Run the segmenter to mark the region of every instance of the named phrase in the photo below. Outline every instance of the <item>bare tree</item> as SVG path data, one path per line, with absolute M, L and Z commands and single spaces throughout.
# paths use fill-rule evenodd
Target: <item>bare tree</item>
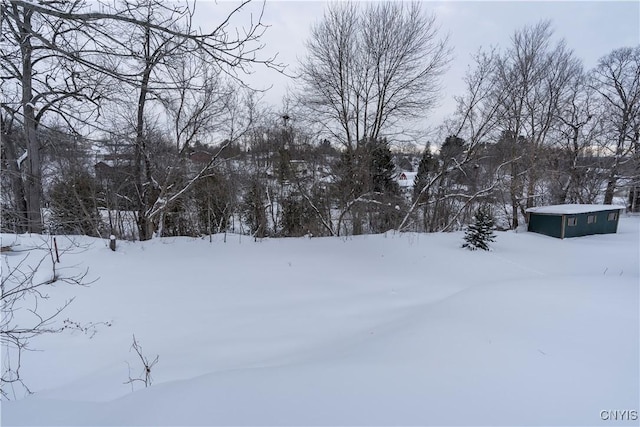
M 167 75 L 167 63 L 178 55 L 193 55 L 240 82 L 239 75 L 257 63 L 282 70 L 271 58 L 261 59 L 257 54 L 261 48 L 260 39 L 265 29 L 259 17 L 244 28 L 242 32 L 233 30 L 231 23 L 248 4 L 248 0 L 242 2 L 225 15 L 213 31 L 205 33 L 192 27 L 191 22 L 195 7 L 190 3 L 168 3 L 155 0 L 125 0 L 112 3 L 99 3 L 10 0 L 2 3 L 2 22 L 8 24 L 11 36 L 8 43 L 12 62 L 3 62 L 10 77 L 17 81 L 21 94 L 16 95 L 18 109 L 3 102 L 3 109 L 10 114 L 20 115 L 27 145 L 29 167 L 27 175 L 26 197 L 30 231 L 42 231 L 40 213 L 41 197 L 41 166 L 35 129 L 40 115 L 69 99 L 82 99 L 97 102 L 102 94 L 94 89 L 97 78 L 87 79 L 87 90 L 77 82 L 87 73 L 111 80 L 112 86 L 127 85 L 135 90 L 137 100 L 134 124 L 135 161 L 135 182 L 139 200 L 139 226 L 141 239 L 150 238 L 152 227 L 146 213 L 153 204 L 157 185 L 153 182 L 145 146 L 145 130 L 150 110 L 149 101 L 156 99 L 161 90 L 178 90 Z M 65 91 L 44 90 L 39 93 L 34 90 L 34 77 L 40 75 L 46 84 L 51 81 L 63 84 Z M 68 72 L 46 73 L 40 67 L 45 63 L 34 56 L 40 53 L 54 64 L 65 64 L 61 69 Z M 79 115 L 86 125 L 88 112 L 74 115 L 65 110 L 61 116 L 67 120 Z M 201 87 L 206 83 L 198 80 L 196 87 Z M 37 106 L 35 101 L 45 102 L 42 107 Z M 123 33 L 127 37 L 114 37 Z M 42 22 L 48 25 L 35 25 Z
M 71 127 L 76 126 L 78 117 L 84 121 L 90 118 L 99 99 L 98 89 L 102 79 L 74 58 L 79 56 L 78 51 L 91 48 L 87 40 L 77 35 L 82 32 L 77 23 L 57 16 L 76 13 L 83 5 L 80 1 L 66 2 L 52 1 L 30 2 L 5 0 L 0 6 L 2 31 L 0 71 L 2 100 L 2 121 L 4 130 L 19 129 L 24 143 L 25 153 L 19 153 L 15 137 L 3 139 L 13 174 L 15 194 L 18 210 L 25 217 L 23 221 L 28 231 L 39 233 L 43 230 L 40 208 L 42 204 L 42 175 L 41 146 L 37 131 L 47 115 L 55 115 L 63 120 Z M 43 8 L 54 13 L 42 13 Z M 24 175 L 17 169 L 24 168 Z
M 424 210 L 423 216 L 430 216 L 423 219 L 426 231 L 437 231 L 448 230 L 467 207 L 478 199 L 485 197 L 493 192 L 497 185 L 497 181 L 488 181 L 482 188 L 474 189 L 468 186 L 465 192 L 459 191 L 461 186 L 453 186 L 452 175 L 467 176 L 469 169 L 476 167 L 485 146 L 495 139 L 500 117 L 500 108 L 508 94 L 507 88 L 502 85 L 497 72 L 498 66 L 497 55 L 495 51 L 485 52 L 480 51 L 475 58 L 475 67 L 465 75 L 465 93 L 457 98 L 457 110 L 454 116 L 446 125 L 445 131 L 448 135 L 440 151 L 438 164 L 429 175 L 427 180 L 419 181 L 420 187 L 415 189 L 413 201 L 398 227 L 401 232 L 408 227 L 413 213 L 419 207 Z M 497 173 L 509 163 L 496 166 Z M 423 195 L 432 194 L 426 201 Z
M 361 6 L 354 3 L 335 3 L 330 5 L 321 21 L 312 28 L 307 44 L 307 54 L 300 65 L 302 84 L 299 99 L 306 112 L 321 129 L 322 134 L 340 143 L 344 147 L 337 187 L 340 213 L 335 230 L 325 221 L 330 232 L 340 233 L 345 219 L 350 216 L 353 233 L 360 233 L 363 229 L 365 218 L 371 227 L 382 227 L 392 215 L 399 200 L 381 200 L 380 188 L 393 192 L 392 186 L 371 186 L 372 163 L 385 157 L 378 148 L 387 143 L 389 137 L 397 135 L 403 126 L 408 126 L 424 116 L 436 101 L 439 87 L 438 80 L 448 64 L 450 53 L 446 37 L 441 39 L 434 15 L 425 14 L 418 3 L 408 4 L 385 2 Z M 371 156 L 372 149 L 383 157 Z M 382 213 L 390 205 L 393 212 Z
M 637 160 L 639 151 L 638 142 L 640 115 L 640 44 L 639 46 L 617 49 L 600 59 L 598 65 L 593 72 L 593 87 L 600 95 L 604 105 L 606 129 L 612 143 L 609 149 L 613 155 L 608 177 L 604 200 L 605 205 L 612 203 L 620 176 L 620 169 L 623 164 L 633 158 Z
M 512 38 L 512 47 L 501 57 L 498 73 L 508 95 L 502 102 L 500 126 L 505 137 L 505 143 L 511 148 L 508 156 L 512 158 L 520 157 L 521 161 L 510 163 L 510 172 L 508 181 L 511 210 L 511 227 L 516 228 L 519 223 L 519 215 L 524 216 L 525 209 L 534 205 L 542 172 L 540 151 L 547 143 L 557 121 L 559 110 L 570 92 L 571 80 L 580 70 L 580 63 L 566 46 L 563 39 L 552 45 L 553 32 L 549 21 L 543 21 L 533 26 L 527 26 L 515 32 Z
M 600 169 L 600 160 L 597 156 L 597 149 L 603 137 L 602 129 L 601 110 L 596 98 L 597 93 L 590 87 L 588 74 L 581 70 L 574 75 L 565 101 L 558 110 L 556 129 L 558 136 L 556 145 L 550 149 L 550 173 L 551 203 L 559 204 L 570 203 L 596 203 L 601 188 L 602 180 Z
M 79 249 L 74 242 L 65 249 L 61 248 L 62 254 L 56 255 L 56 247 L 49 241 L 44 241 L 42 245 L 18 252 L 11 244 L 1 249 L 9 253 L 3 257 L 2 275 L 0 286 L 1 293 L 0 340 L 3 352 L 2 361 L 2 375 L 0 381 L 0 393 L 3 398 L 17 397 L 18 392 L 31 393 L 21 373 L 23 352 L 32 349 L 30 345 L 32 340 L 40 335 L 60 333 L 67 329 L 79 330 L 94 335 L 97 324 L 81 325 L 68 319 L 64 320 L 60 318 L 64 310 L 74 299 L 67 300 L 54 308 L 48 308 L 42 303 L 49 298 L 47 290 L 52 286 L 63 283 L 83 286 L 91 283 L 86 280 L 87 270 L 69 274 L 61 273 L 57 265 L 60 256 L 70 249 Z M 50 271 L 46 268 L 50 262 Z M 104 325 L 111 326 L 107 321 Z
M 320 22 L 313 26 L 307 45 L 307 54 L 301 64 L 301 76 L 303 84 L 300 97 L 303 104 L 325 132 L 353 151 L 361 141 L 388 136 L 400 122 L 420 118 L 434 105 L 438 91 L 438 80 L 448 64 L 450 51 L 446 39 L 440 38 L 434 15 L 425 15 L 417 2 L 408 6 L 402 3 L 384 2 L 360 7 L 354 3 L 332 3 Z
M 118 76 L 135 75 L 141 76 L 128 83 L 137 93 L 136 115 L 132 122 L 135 129 L 134 145 L 135 151 L 134 174 L 138 197 L 137 219 L 140 240 L 151 239 L 158 218 L 205 173 L 210 164 L 177 188 L 169 175 L 164 183 L 157 180 L 151 167 L 144 125 L 150 120 L 149 113 L 153 112 L 156 98 L 163 101 L 175 123 L 173 133 L 179 155 L 187 155 L 186 150 L 196 137 L 215 125 L 214 119 L 227 109 L 230 90 L 220 83 L 220 74 L 225 73 L 237 79 L 235 68 L 243 70 L 252 63 L 274 64 L 270 60 L 262 61 L 257 59 L 252 44 L 258 41 L 264 28 L 260 22 L 252 23 L 246 34 L 231 38 L 227 32 L 228 22 L 246 3 L 235 9 L 213 33 L 202 35 L 193 31 L 191 23 L 193 11 L 188 4 L 181 5 L 152 0 L 127 3 L 128 7 L 115 20 L 134 36 L 122 46 L 123 54 L 129 59 L 121 67 Z M 129 17 L 125 20 L 121 19 L 122 14 Z

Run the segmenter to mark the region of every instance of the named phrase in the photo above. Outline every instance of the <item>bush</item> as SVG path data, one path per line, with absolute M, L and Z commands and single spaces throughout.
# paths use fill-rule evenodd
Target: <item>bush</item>
M 51 227 L 54 232 L 66 234 L 79 234 L 93 236 L 97 236 L 101 226 L 101 219 L 96 204 L 97 187 L 95 179 L 87 173 L 79 173 L 71 176 L 67 179 L 60 179 L 54 183 L 50 196 L 51 220 Z

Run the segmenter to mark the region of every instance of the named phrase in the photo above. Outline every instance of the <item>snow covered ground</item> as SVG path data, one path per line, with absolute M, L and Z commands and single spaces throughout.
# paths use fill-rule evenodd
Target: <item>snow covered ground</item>
M 638 421 L 602 421 L 602 411 L 639 410 L 639 218 L 622 217 L 618 234 L 561 240 L 533 233 L 500 232 L 491 252 L 461 250 L 462 233 L 381 235 L 346 238 L 302 238 L 253 240 L 245 236 L 215 236 L 212 244 L 208 239 L 170 238 L 141 243 L 120 242 L 115 254 L 99 239 L 77 238 L 74 242 L 91 245 L 62 255 L 62 268 L 89 267 L 89 278 L 100 278 L 89 287 L 56 286 L 50 292 L 49 308 L 75 295 L 76 299 L 63 316 L 79 322 L 109 322 L 91 333 L 72 332 L 37 338 L 32 346 L 43 351 L 26 353 L 21 373 L 35 394 L 2 403 L 2 425 L 531 425 L 638 425 Z M 138 376 L 141 364 L 130 348 L 134 333 L 148 358 L 160 357 L 152 372 L 153 386 L 124 384 L 130 376 Z M 18 236 L 18 242 L 23 249 L 40 241 L 37 237 Z M 15 255 L 3 256 L 3 269 L 19 260 Z M 3 246 L 16 238 L 3 236 Z M 61 247 L 70 244 L 60 237 Z

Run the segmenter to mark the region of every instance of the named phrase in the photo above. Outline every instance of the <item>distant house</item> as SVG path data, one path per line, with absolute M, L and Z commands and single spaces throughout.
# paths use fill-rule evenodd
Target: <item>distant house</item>
M 542 234 L 563 239 L 566 238 L 597 234 L 616 233 L 620 213 L 625 209 L 623 206 L 609 205 L 567 204 L 563 205 L 544 206 L 527 209 L 528 223 L 528 231 Z
M 134 172 L 134 167 L 130 163 L 126 163 L 123 161 L 115 161 L 111 159 L 105 159 L 107 160 L 100 161 L 94 165 L 95 175 L 99 181 L 105 180 L 114 182 L 119 180 L 123 177 L 130 177 Z
M 412 191 L 414 186 L 415 180 L 417 173 L 415 172 L 402 171 L 396 174 L 395 179 L 399 186 L 404 192 L 408 192 Z
M 101 161 L 94 165 L 95 172 L 98 179 L 105 178 L 111 175 L 112 173 L 113 167 L 109 165 L 103 161 Z
M 189 154 L 189 158 L 191 162 L 198 164 L 208 164 L 213 158 L 213 154 L 210 153 L 206 151 L 193 151 Z
M 290 160 L 289 165 L 294 173 L 298 175 L 307 176 L 308 174 L 309 176 L 312 171 L 312 167 L 307 161 L 303 160 Z

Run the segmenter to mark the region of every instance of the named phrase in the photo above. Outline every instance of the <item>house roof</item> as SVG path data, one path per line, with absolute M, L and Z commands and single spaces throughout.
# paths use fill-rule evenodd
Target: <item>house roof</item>
M 543 214 L 554 214 L 558 215 L 577 214 L 615 210 L 625 209 L 625 206 L 615 205 L 580 204 L 564 204 L 560 205 L 556 205 L 536 207 L 527 209 L 525 212 Z
M 412 187 L 414 186 L 414 182 L 418 172 L 414 172 L 402 171 L 398 173 L 397 173 L 395 177 L 396 182 L 398 183 L 400 187 Z

